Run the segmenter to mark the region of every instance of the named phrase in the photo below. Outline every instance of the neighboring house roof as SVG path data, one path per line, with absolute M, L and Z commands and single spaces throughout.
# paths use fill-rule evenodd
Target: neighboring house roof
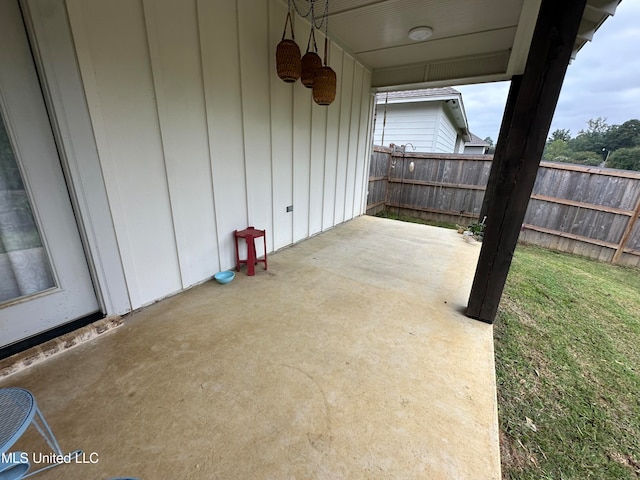
M 442 101 L 445 109 L 451 116 L 464 141 L 471 140 L 466 113 L 464 109 L 461 92 L 451 87 L 385 92 L 376 94 L 376 103 L 381 104 L 415 103 L 437 101 Z
M 487 142 L 471 132 L 470 133 L 471 138 L 470 141 L 465 142 L 465 146 L 474 147 L 480 147 L 478 146 L 486 147 L 490 147 L 491 145 Z
M 419 101 L 429 98 L 440 100 L 443 97 L 449 98 L 461 96 L 461 92 L 451 87 L 445 87 L 441 88 L 422 89 L 414 90 L 396 91 L 377 93 L 377 103 L 385 103 L 386 100 L 389 103 L 395 103 Z

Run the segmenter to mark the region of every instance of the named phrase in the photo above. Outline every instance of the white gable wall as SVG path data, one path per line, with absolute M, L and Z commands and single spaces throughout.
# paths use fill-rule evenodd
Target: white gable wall
M 453 123 L 444 109 L 440 109 L 438 113 L 438 127 L 433 152 L 440 153 L 456 153 L 456 143 L 458 135 Z
M 253 2 L 222 0 L 67 0 L 67 7 L 114 227 L 133 309 L 190 286 L 235 265 L 233 231 L 250 225 L 267 229 L 268 251 L 284 247 L 363 213 L 370 137 L 370 72 L 333 44 L 330 63 L 338 75 L 338 96 L 329 108 L 314 104 L 310 90 L 299 84 L 285 84 L 275 75 L 275 46 L 280 40 L 287 8 L 281 1 Z M 298 44 L 309 34 L 308 26 L 298 18 L 295 23 Z M 293 212 L 285 212 L 288 205 L 293 205 Z
M 376 120 L 374 139 L 375 145 L 388 146 L 392 143 L 398 145 L 414 144 L 416 151 L 422 152 L 451 153 L 456 152 L 457 133 L 451 120 L 444 110 L 444 101 L 431 101 L 429 102 L 415 102 L 386 104 L 382 103 L 377 105 Z M 409 146 L 408 151 L 413 151 Z
M 464 154 L 477 155 L 482 155 L 486 154 L 486 147 L 482 146 L 465 146 L 464 149 Z
M 377 104 L 376 122 L 374 136 L 374 144 L 388 147 L 392 143 L 398 145 L 413 144 L 417 151 L 426 152 L 433 151 L 438 124 L 438 115 L 441 108 L 441 102 L 431 102 L 427 103 L 415 103 Z M 386 123 L 385 120 L 385 110 L 386 112 Z

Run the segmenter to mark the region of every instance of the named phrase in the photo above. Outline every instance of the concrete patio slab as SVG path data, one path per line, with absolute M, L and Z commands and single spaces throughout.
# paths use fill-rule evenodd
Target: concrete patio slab
M 0 387 L 19 386 L 32 391 L 64 450 L 84 449 L 86 463 L 71 463 L 37 475 L 41 479 L 87 480 L 129 476 L 144 479 L 500 479 L 500 469 L 492 327 L 463 316 L 480 247 L 450 230 L 371 217 L 361 217 L 269 256 L 269 271 L 257 267 L 255 277 L 247 277 L 243 269 L 228 286 L 209 282 L 127 316 L 123 326 L 0 381 Z M 38 454 L 49 450 L 32 427 L 14 448 Z

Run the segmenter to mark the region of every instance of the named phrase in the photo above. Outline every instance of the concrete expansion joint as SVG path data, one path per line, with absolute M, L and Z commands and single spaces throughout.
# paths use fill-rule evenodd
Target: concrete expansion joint
M 122 316 L 113 315 L 104 318 L 76 330 L 60 336 L 41 344 L 1 360 L 0 361 L 0 378 L 5 378 L 36 364 L 40 363 L 49 358 L 78 345 L 82 344 L 118 327 L 124 323 Z

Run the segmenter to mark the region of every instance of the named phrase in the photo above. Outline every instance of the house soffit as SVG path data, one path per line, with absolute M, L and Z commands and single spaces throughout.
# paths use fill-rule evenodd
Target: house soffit
M 541 0 L 329 0 L 329 37 L 372 71 L 372 87 L 378 91 L 445 86 L 508 80 L 514 75 L 523 74 Z M 594 33 L 609 16 L 614 14 L 620 0 L 588 0 L 574 49 L 574 55 L 592 38 Z M 426 41 L 414 42 L 408 38 L 408 31 L 417 26 L 430 26 L 433 30 L 433 36 Z M 325 0 L 315 0 L 323 4 Z

